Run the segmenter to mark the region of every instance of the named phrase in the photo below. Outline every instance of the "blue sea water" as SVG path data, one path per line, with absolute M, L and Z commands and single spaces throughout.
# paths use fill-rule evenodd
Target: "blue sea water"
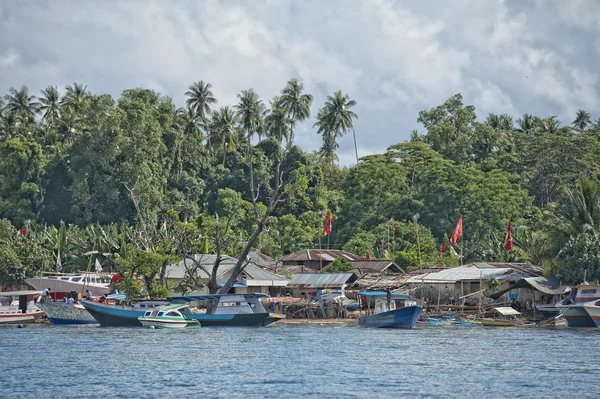
M 600 398 L 600 329 L 472 328 L 451 328 L 429 327 L 406 330 L 369 329 L 346 325 L 276 325 L 263 328 L 205 328 L 180 331 L 66 326 L 33 326 L 20 329 L 9 327 L 0 328 L 0 398 L 356 398 Z

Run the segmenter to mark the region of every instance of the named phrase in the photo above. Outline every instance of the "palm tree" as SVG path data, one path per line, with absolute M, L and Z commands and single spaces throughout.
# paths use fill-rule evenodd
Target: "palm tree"
M 284 138 L 289 140 L 290 130 L 290 126 L 291 126 L 288 109 L 282 106 L 280 98 L 281 97 L 275 96 L 271 102 L 271 109 L 265 120 L 265 124 L 267 135 L 280 143 L 282 142 Z
M 288 147 L 292 145 L 294 137 L 293 129 L 295 125 L 296 121 L 304 121 L 310 117 L 310 107 L 313 100 L 313 96 L 309 94 L 302 94 L 304 88 L 302 84 L 298 82 L 298 80 L 293 78 L 289 80 L 282 92 L 281 99 L 281 105 L 288 110 L 290 118 L 290 129 L 288 137 Z
M 548 230 L 551 234 L 550 241 L 552 250 L 556 254 L 562 248 L 569 238 L 578 236 L 580 234 L 590 234 L 596 237 L 600 237 L 600 184 L 592 179 L 582 178 L 579 179 L 575 188 L 567 190 L 567 199 L 563 205 L 559 208 L 555 208 L 545 212 L 546 215 L 550 217 L 550 227 Z
M 213 112 L 211 121 L 209 138 L 214 152 L 221 148 L 223 149 L 223 166 L 225 163 L 225 157 L 228 152 L 234 152 L 239 144 L 240 140 L 240 130 L 237 126 L 237 120 L 235 112 L 230 107 L 226 106 L 221 108 L 217 111 Z
M 263 119 L 266 108 L 252 88 L 248 90 L 244 90 L 237 95 L 239 103 L 233 107 L 237 110 L 236 117 L 238 119 L 247 135 L 247 139 L 250 149 L 250 144 L 252 137 L 252 135 L 258 131 L 260 126 L 264 123 Z
M 524 114 L 522 118 L 517 119 L 517 125 L 519 126 L 518 131 L 523 133 L 530 134 L 534 131 L 535 127 L 535 119 L 533 115 L 531 114 Z
M 538 119 L 536 126 L 536 130 L 538 134 L 556 134 L 560 132 L 560 131 L 565 129 L 560 128 L 561 122 L 555 118 L 558 118 L 555 116 L 551 116 L 553 117 L 542 119 Z
M 586 130 L 591 124 L 590 114 L 583 110 L 581 109 L 577 111 L 576 117 L 572 124 L 575 128 L 582 130 Z
M 36 101 L 38 97 L 29 95 L 27 86 L 23 85 L 19 91 L 12 87 L 10 87 L 9 94 L 5 95 L 6 104 L 5 109 L 10 112 L 18 113 L 32 119 L 35 115 L 40 113 L 40 103 Z
M 333 164 L 338 158 L 336 154 L 336 151 L 339 147 L 334 135 L 330 134 L 324 134 L 323 137 L 323 143 L 321 147 L 318 152 L 318 155 L 326 162 Z
M 329 149 L 333 149 L 337 148 L 336 139 L 343 136 L 349 130 L 353 128 L 353 119 L 358 119 L 358 115 L 349 109 L 356 105 L 356 101 L 345 95 L 339 90 L 332 96 L 328 96 L 325 105 L 319 112 L 316 122 L 314 126 L 318 126 L 318 133 L 323 136 L 323 145 Z M 334 159 L 330 157 L 331 163 Z
M 209 83 L 204 83 L 203 80 L 196 82 L 189 86 L 189 90 L 185 93 L 189 98 L 186 100 L 186 104 L 194 108 L 201 122 L 205 123 L 207 120 L 207 116 L 211 115 L 211 104 L 218 103 L 211 90 L 212 85 Z
M 60 104 L 64 106 L 73 108 L 76 110 L 80 110 L 89 96 L 91 94 L 87 91 L 87 87 L 79 83 L 74 83 L 72 87 L 71 85 L 66 86 L 66 94 L 62 99 Z
M 201 123 L 200 119 L 195 109 L 189 105 L 185 105 L 187 107 L 178 109 L 177 113 L 181 119 L 183 126 L 183 131 L 185 135 L 201 135 L 200 125 Z
M 50 86 L 43 90 L 42 91 L 42 97 L 39 98 L 41 105 L 40 110 L 43 114 L 42 119 L 47 122 L 51 123 L 60 118 L 60 95 L 56 87 Z

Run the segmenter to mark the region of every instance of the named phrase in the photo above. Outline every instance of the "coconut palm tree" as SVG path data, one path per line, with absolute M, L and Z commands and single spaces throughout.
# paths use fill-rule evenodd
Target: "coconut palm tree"
M 269 137 L 274 139 L 280 143 L 287 138 L 289 142 L 290 126 L 291 126 L 288 109 L 282 106 L 280 98 L 281 97 L 275 96 L 271 102 L 271 109 L 265 119 L 265 126 L 267 134 Z
M 203 123 L 207 122 L 207 117 L 211 115 L 211 104 L 218 103 L 211 90 L 212 85 L 209 83 L 205 83 L 201 80 L 189 86 L 189 90 L 184 94 L 189 97 L 186 101 L 186 104 L 194 108 L 198 116 Z
M 201 135 L 202 133 L 200 129 L 201 121 L 195 109 L 189 105 L 185 105 L 187 107 L 178 109 L 177 112 L 178 115 L 181 119 L 183 127 L 183 131 L 185 135 Z
M 533 132 L 535 128 L 535 117 L 531 114 L 523 114 L 522 118 L 517 119 L 517 125 L 520 127 L 516 130 L 523 133 L 529 134 L 533 133 Z
M 259 131 L 259 127 L 264 123 L 264 117 L 266 109 L 263 103 L 259 98 L 258 94 L 253 91 L 253 89 L 244 90 L 236 96 L 239 98 L 239 103 L 233 107 L 237 110 L 236 116 L 247 135 L 248 145 L 251 141 L 253 134 Z
M 14 87 L 10 87 L 9 94 L 5 95 L 6 104 L 5 109 L 7 111 L 21 114 L 26 116 L 31 119 L 33 119 L 35 115 L 40 113 L 40 104 L 37 100 L 37 96 L 30 96 L 28 90 L 27 86 L 23 85 L 20 90 L 16 90 Z
M 237 120 L 235 112 L 230 107 L 226 106 L 221 108 L 217 111 L 213 112 L 209 130 L 209 139 L 214 152 L 221 150 L 223 150 L 223 166 L 225 163 L 225 157 L 228 152 L 234 152 L 240 143 L 240 135 L 241 131 L 237 125 Z
M 331 134 L 323 134 L 323 143 L 321 147 L 318 152 L 318 155 L 326 162 L 333 164 L 338 158 L 336 154 L 336 150 L 340 147 L 336 140 L 335 135 Z
M 47 122 L 51 123 L 60 118 L 60 95 L 56 87 L 52 86 L 48 86 L 46 89 L 42 90 L 42 97 L 38 98 L 41 104 L 40 109 L 43 115 L 42 119 Z
M 573 126 L 578 129 L 582 130 L 582 131 L 587 129 L 591 124 L 590 114 L 583 110 L 581 109 L 577 111 L 575 120 L 572 123 Z
M 294 137 L 293 130 L 297 121 L 304 121 L 310 117 L 310 107 L 313 100 L 313 96 L 309 94 L 303 94 L 303 85 L 293 78 L 288 81 L 285 88 L 282 90 L 281 101 L 281 105 L 288 110 L 290 121 L 290 128 L 288 138 L 288 147 L 292 145 Z
M 325 105 L 321 109 L 317 117 L 317 122 L 313 125 L 318 127 L 318 133 L 323 136 L 323 145 L 330 150 L 338 148 L 336 142 L 337 138 L 341 137 L 349 130 L 353 128 L 353 119 L 358 119 L 358 115 L 349 109 L 356 105 L 356 101 L 342 94 L 341 90 L 336 92 L 332 96 L 328 96 Z M 333 158 L 327 158 L 333 162 Z
M 66 93 L 62 99 L 60 105 L 72 108 L 77 111 L 81 110 L 86 100 L 89 98 L 90 94 L 87 90 L 87 86 L 75 82 L 72 86 L 67 84 L 66 89 Z

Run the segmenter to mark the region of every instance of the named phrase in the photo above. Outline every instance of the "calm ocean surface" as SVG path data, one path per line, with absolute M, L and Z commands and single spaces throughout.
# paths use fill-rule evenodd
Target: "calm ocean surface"
M 0 328 L 0 397 L 7 398 L 281 398 L 313 397 L 326 398 L 500 398 L 600 398 L 600 330 L 512 328 L 507 329 L 426 327 L 409 330 L 368 329 L 344 325 L 280 325 L 263 328 L 206 328 L 179 331 L 61 326 L 6 327 Z

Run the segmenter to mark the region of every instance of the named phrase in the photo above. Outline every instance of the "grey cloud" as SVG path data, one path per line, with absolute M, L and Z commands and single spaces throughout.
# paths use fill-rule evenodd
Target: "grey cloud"
M 489 112 L 508 112 L 517 116 L 527 111 L 543 116 L 556 115 L 567 125 L 578 108 L 586 109 L 596 118 L 600 104 L 599 78 L 596 66 L 600 60 L 600 11 L 596 1 L 451 1 L 343 1 L 266 1 L 186 2 L 115 1 L 97 2 L 5 2 L 0 5 L 0 93 L 26 83 L 35 93 L 49 84 L 63 87 L 75 81 L 86 83 L 92 92 L 119 95 L 125 88 L 151 87 L 183 104 L 187 85 L 199 79 L 211 82 L 221 105 L 234 104 L 238 91 L 253 87 L 266 102 L 280 91 L 290 77 L 299 77 L 314 96 L 313 116 L 331 92 L 340 89 L 358 101 L 356 131 L 360 155 L 383 151 L 387 146 L 407 139 L 415 127 L 418 111 L 433 107 L 457 92 L 462 92 L 466 102 L 475 105 L 481 118 Z M 312 127 L 314 118 L 301 125 L 296 133 L 298 143 L 306 150 L 318 149 L 321 140 Z M 351 133 L 340 140 L 340 161 L 344 164 L 355 163 Z

